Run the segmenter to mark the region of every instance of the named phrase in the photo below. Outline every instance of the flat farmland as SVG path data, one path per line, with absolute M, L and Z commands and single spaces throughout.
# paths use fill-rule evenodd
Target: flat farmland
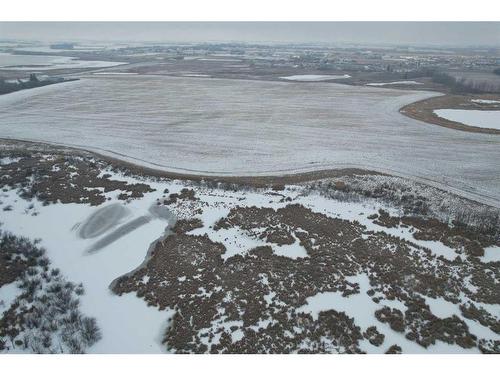
M 307 83 L 250 81 L 241 80 L 144 76 L 138 75 L 122 76 L 99 75 L 71 82 L 18 92 L 0 97 L 0 137 L 62 144 L 86 149 L 164 171 L 191 174 L 226 176 L 276 175 L 348 167 L 359 167 L 414 178 L 496 206 L 500 205 L 500 137 L 496 135 L 464 132 L 428 124 L 406 117 L 398 112 L 401 106 L 439 94 L 428 92 L 352 86 L 321 82 Z

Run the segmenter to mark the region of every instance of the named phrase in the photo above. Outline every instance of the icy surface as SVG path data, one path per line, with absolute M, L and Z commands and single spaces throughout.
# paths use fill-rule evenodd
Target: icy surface
M 500 129 L 500 111 L 471 110 L 453 109 L 440 109 L 434 111 L 437 116 L 444 118 L 448 120 L 457 122 L 462 123 L 466 125 L 484 128 L 495 129 Z

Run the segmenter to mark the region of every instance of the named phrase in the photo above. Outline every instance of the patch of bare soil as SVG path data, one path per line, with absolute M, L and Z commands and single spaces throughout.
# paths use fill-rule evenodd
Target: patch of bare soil
M 231 257 L 224 261 L 222 257 L 226 250 L 224 246 L 204 236 L 186 234 L 191 226 L 182 222 L 172 235 L 157 243 L 146 266 L 119 279 L 112 285 L 116 294 L 135 292 L 151 305 L 176 310 L 164 336 L 164 344 L 174 352 L 251 353 L 325 352 L 360 353 L 360 341 L 365 339 L 377 347 L 387 340 L 374 326 L 363 331 L 348 314 L 340 309 L 321 312 L 317 319 L 299 310 L 307 298 L 322 292 L 340 292 L 344 297 L 361 292 L 359 284 L 350 282 L 345 278 L 364 272 L 369 276 L 371 288 L 365 293 L 381 306 L 375 315 L 377 319 L 423 347 L 442 341 L 466 348 L 477 347 L 484 352 L 498 350 L 498 342 L 480 340 L 470 332 L 462 317 L 454 315 L 444 319 L 435 316 L 421 296 L 440 297 L 452 303 L 459 304 L 463 294 L 477 302 L 500 303 L 496 282 L 500 277 L 499 266 L 477 262 L 465 262 L 458 258 L 452 261 L 434 255 L 427 249 L 382 232 L 370 232 L 358 222 L 332 218 L 296 204 L 276 210 L 270 208 L 236 207 L 215 225 L 214 230 L 236 228 L 251 236 L 265 238 L 268 243 L 285 243 L 293 234 L 307 251 L 308 257 L 296 259 L 275 255 L 270 246 L 257 247 L 245 254 Z M 496 323 L 486 311 L 467 309 L 467 316 L 492 329 L 496 329 Z M 491 282 L 478 285 L 478 291 L 470 291 L 463 280 L 481 274 Z M 384 300 L 399 300 L 406 308 L 405 312 L 384 306 Z M 399 353 L 402 349 L 393 344 L 387 352 Z
M 495 134 L 500 134 L 500 130 L 496 129 L 489 129 L 476 127 L 467 125 L 440 117 L 435 114 L 433 110 L 442 109 L 462 109 L 485 110 L 500 110 L 499 107 L 489 104 L 473 102 L 470 99 L 500 100 L 499 95 L 477 95 L 473 96 L 469 95 L 456 95 L 449 94 L 442 96 L 434 97 L 406 105 L 400 109 L 401 113 L 407 116 L 418 120 L 437 125 L 458 130 L 480 133 Z

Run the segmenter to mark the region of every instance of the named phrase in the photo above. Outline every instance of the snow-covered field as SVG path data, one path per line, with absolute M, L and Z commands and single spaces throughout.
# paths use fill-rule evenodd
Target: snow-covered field
M 311 82 L 324 81 L 350 78 L 351 76 L 347 74 L 341 75 L 315 75 L 309 74 L 311 75 L 296 75 L 280 77 L 281 79 L 285 80 L 294 81 Z
M 466 125 L 483 128 L 494 129 L 500 129 L 500 111 L 474 110 L 450 109 L 439 109 L 434 111 L 437 116 L 453 121 L 461 123 Z
M 16 55 L 8 53 L 0 53 L 0 70 L 14 70 L 37 71 L 42 71 L 58 69 L 91 68 L 102 68 L 116 66 L 125 64 L 126 63 L 120 62 L 81 60 L 77 58 L 64 56 L 34 55 Z
M 299 83 L 141 76 L 110 76 L 102 75 L 77 81 L 17 92 L 0 97 L 0 136 L 65 144 L 92 150 L 158 169 L 199 174 L 232 175 L 265 175 L 348 167 L 361 167 L 419 179 L 467 194 L 473 198 L 498 205 L 500 186 L 498 182 L 498 162 L 500 158 L 500 138 L 492 135 L 468 133 L 426 124 L 406 117 L 397 112 L 403 105 L 435 95 L 435 93 L 342 85 L 318 82 L 305 85 Z

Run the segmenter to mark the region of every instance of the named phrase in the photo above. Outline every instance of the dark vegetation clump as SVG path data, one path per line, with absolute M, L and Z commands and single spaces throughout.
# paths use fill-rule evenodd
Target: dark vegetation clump
M 398 345 L 392 345 L 392 346 L 388 348 L 388 350 L 384 353 L 387 354 L 401 354 L 402 352 L 402 348 Z
M 169 205 L 177 202 L 178 199 L 183 200 L 187 200 L 194 201 L 199 199 L 195 197 L 195 191 L 191 189 L 185 188 L 183 188 L 180 193 L 174 193 L 170 194 L 168 199 L 164 201 L 164 205 Z
M 181 219 L 177 220 L 173 230 L 175 233 L 180 234 L 185 233 L 198 228 L 202 228 L 203 227 L 203 223 L 201 219 L 197 218 L 193 218 L 191 219 Z
M 373 345 L 378 347 L 379 346 L 384 342 L 385 335 L 378 332 L 377 328 L 375 326 L 371 326 L 363 333 L 363 337 L 368 340 Z

